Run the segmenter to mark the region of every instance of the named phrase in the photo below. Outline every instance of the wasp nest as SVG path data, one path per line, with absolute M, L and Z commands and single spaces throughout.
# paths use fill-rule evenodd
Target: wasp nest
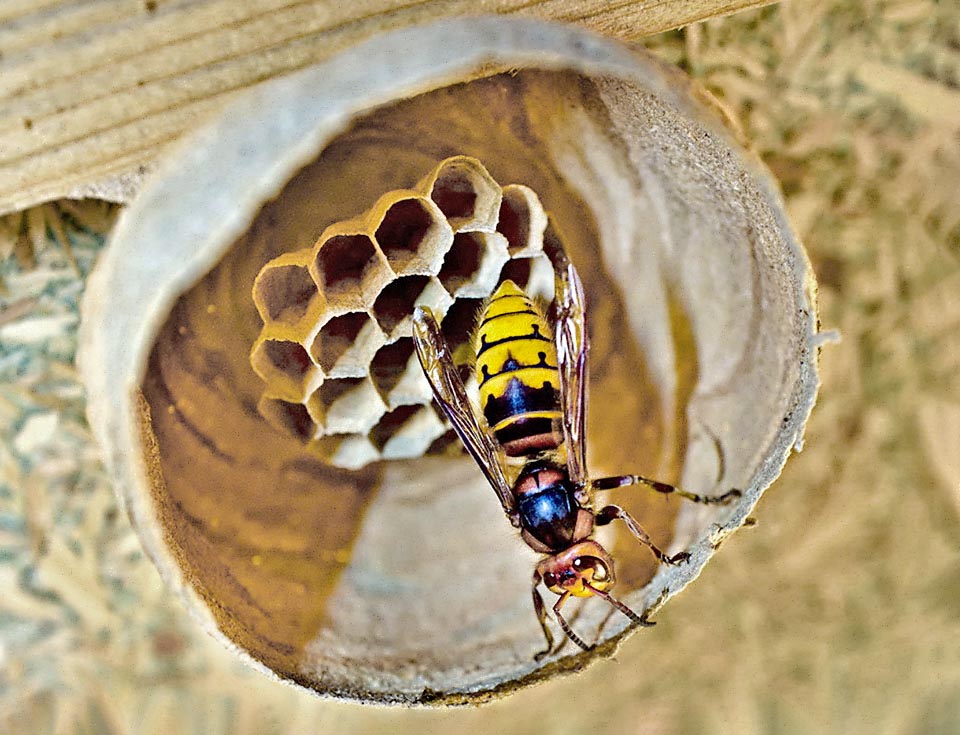
M 592 653 L 569 645 L 537 661 L 544 637 L 531 608 L 530 579 L 536 557 L 517 537 L 472 458 L 452 455 L 370 463 L 357 470 L 338 469 L 304 444 L 345 465 L 418 453 L 444 437 L 411 354 L 408 317 L 413 303 L 430 300 L 442 309 L 451 341 L 464 340 L 475 306 L 506 267 L 514 279 L 527 263 L 535 282 L 546 209 L 583 281 L 591 341 L 586 456 L 593 477 L 637 472 L 707 494 L 734 486 L 744 491 L 735 506 L 682 507 L 634 488 L 615 495 L 667 553 L 690 552 L 687 564 L 664 567 L 626 531 L 605 526 L 603 544 L 617 560 L 617 596 L 638 613 L 650 613 L 698 576 L 722 539 L 741 525 L 800 439 L 817 387 L 815 289 L 803 251 L 790 230 L 774 183 L 685 76 L 649 56 L 571 28 L 511 18 L 469 19 L 385 34 L 303 73 L 262 86 L 184 144 L 121 219 L 85 294 L 81 341 L 90 420 L 145 549 L 203 627 L 260 670 L 330 697 L 379 702 L 450 703 L 495 697 L 611 653 L 631 629 L 629 619 L 589 600 L 569 613 Z M 500 190 L 480 166 L 465 158 L 448 159 L 422 184 L 424 172 L 459 153 L 479 160 L 496 180 L 530 186 Z
M 254 283 L 253 298 L 264 325 L 251 352 L 251 366 L 267 385 L 257 408 L 272 425 L 301 439 L 315 453 L 336 466 L 355 469 L 375 460 L 418 457 L 453 438 L 448 426 L 432 407 L 432 394 L 419 366 L 412 339 L 412 312 L 416 305 L 430 306 L 443 319 L 442 327 L 457 359 L 469 362 L 469 338 L 477 305 L 504 278 L 511 278 L 535 297 L 552 298 L 553 274 L 542 247 L 547 217 L 535 192 L 520 184 L 501 188 L 480 162 L 466 155 L 445 159 L 413 189 L 389 191 L 361 216 L 330 225 L 312 247 L 278 256 L 263 267 Z

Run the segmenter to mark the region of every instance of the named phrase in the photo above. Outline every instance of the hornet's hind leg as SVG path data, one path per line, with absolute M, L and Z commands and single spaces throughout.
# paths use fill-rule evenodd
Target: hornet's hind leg
M 639 484 L 645 485 L 661 493 L 678 495 L 694 502 L 705 504 L 725 504 L 742 495 L 740 490 L 732 489 L 719 496 L 704 496 L 688 492 L 671 485 L 637 475 L 624 475 L 612 477 L 602 478 L 590 481 L 591 490 L 601 491 Z M 634 537 L 650 548 L 659 561 L 669 564 L 679 564 L 689 559 L 689 553 L 682 552 L 670 557 L 657 547 L 635 519 L 621 507 L 612 504 L 604 507 L 596 514 L 596 522 L 598 526 L 606 525 L 615 520 L 623 520 Z
M 681 489 L 672 485 L 637 475 L 623 475 L 619 476 L 590 480 L 591 489 L 598 491 L 611 490 L 616 488 L 639 484 L 647 486 L 658 492 L 666 494 L 675 494 L 697 503 L 708 504 L 725 504 L 731 500 L 742 495 L 741 491 L 734 488 L 718 496 L 707 496 L 695 494 Z
M 589 484 L 591 490 L 602 491 L 638 484 L 644 485 L 660 493 L 667 494 L 675 494 L 694 502 L 705 504 L 725 504 L 743 494 L 736 487 L 718 496 L 709 496 L 692 493 L 669 484 L 638 475 L 622 475 L 591 480 Z M 716 482 L 720 484 L 725 473 L 724 453 L 719 438 L 705 425 L 704 429 L 711 439 L 715 447 L 719 461 L 718 474 Z

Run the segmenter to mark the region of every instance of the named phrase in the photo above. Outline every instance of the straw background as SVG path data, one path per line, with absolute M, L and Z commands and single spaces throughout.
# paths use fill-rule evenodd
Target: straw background
M 322 701 L 251 672 L 196 628 L 179 603 L 167 594 L 115 502 L 84 418 L 84 401 L 74 365 L 78 298 L 117 209 L 96 201 L 56 202 L 0 219 L 0 731 L 15 733 L 311 733 L 580 732 L 664 735 L 739 733 L 960 733 L 960 205 L 960 5 L 932 0 L 795 0 L 645 39 L 651 49 L 688 70 L 716 94 L 782 183 L 791 216 L 819 275 L 823 328 L 839 330 L 843 341 L 824 348 L 821 397 L 808 426 L 805 451 L 795 456 L 757 509 L 758 526 L 733 537 L 699 580 L 660 612 L 658 627 L 634 636 L 614 660 L 475 710 L 382 710 Z

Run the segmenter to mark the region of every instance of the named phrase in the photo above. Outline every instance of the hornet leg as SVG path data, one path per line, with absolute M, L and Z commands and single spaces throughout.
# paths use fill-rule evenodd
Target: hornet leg
M 649 547 L 658 560 L 664 563 L 675 565 L 685 561 L 691 556 L 688 552 L 682 552 L 672 556 L 668 556 L 654 544 L 649 536 L 629 513 L 617 505 L 608 505 L 596 513 L 596 525 L 601 526 L 606 525 L 617 519 L 623 520 L 634 537 L 644 544 Z
M 564 592 L 557 601 L 553 608 L 555 614 L 557 619 L 568 638 L 585 651 L 591 650 L 591 646 L 588 646 L 571 628 L 565 618 L 561 614 L 560 609 L 564 603 L 570 596 L 570 592 Z
M 532 595 L 534 608 L 542 631 L 546 640 L 546 649 L 535 654 L 534 659 L 538 661 L 551 653 L 554 643 L 554 639 L 546 621 L 546 615 L 544 602 L 538 588 L 541 581 L 541 577 L 539 573 L 535 572 L 533 578 Z
M 614 597 L 609 592 L 596 589 L 587 583 L 587 587 L 597 596 L 605 600 L 635 623 L 643 627 L 651 627 L 657 624 L 647 619 L 646 614 L 639 615 L 621 601 Z
M 623 476 L 610 477 L 593 480 L 589 482 L 594 490 L 603 491 L 631 485 L 640 484 L 645 485 L 660 493 L 669 494 L 676 494 L 694 502 L 705 504 L 725 504 L 734 498 L 740 497 L 742 493 L 737 489 L 732 489 L 719 496 L 707 496 L 691 493 L 671 485 L 637 475 L 621 475 Z

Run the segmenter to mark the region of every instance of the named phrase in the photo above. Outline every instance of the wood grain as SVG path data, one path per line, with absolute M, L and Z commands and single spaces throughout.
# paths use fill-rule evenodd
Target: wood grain
M 145 0 L 93 0 L 89 2 L 12 0 L 0 7 L 0 215 L 56 198 L 94 196 L 126 202 L 136 190 L 137 182 L 168 145 L 245 87 L 298 70 L 378 31 L 446 17 L 477 13 L 477 3 L 466 0 L 366 0 L 348 4 L 303 0 L 169 2 Z M 633 39 L 742 9 L 768 4 L 771 0 L 647 0 L 619 2 L 596 0 L 494 0 L 483 4 L 483 11 L 529 15 L 573 23 L 621 38 Z

